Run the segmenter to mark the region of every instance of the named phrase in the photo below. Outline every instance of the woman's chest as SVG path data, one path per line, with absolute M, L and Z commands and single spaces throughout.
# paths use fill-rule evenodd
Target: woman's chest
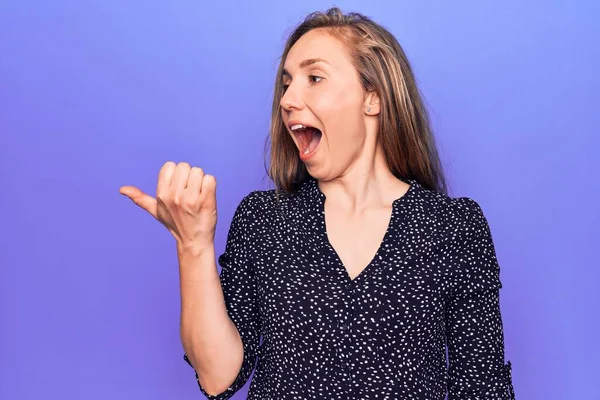
M 444 252 L 434 250 L 412 254 L 400 248 L 391 248 L 380 254 L 363 272 L 353 279 L 347 273 L 340 260 L 327 244 L 316 241 L 296 241 L 267 246 L 256 265 L 259 288 L 259 297 L 261 316 L 266 324 L 274 323 L 298 328 L 302 327 L 312 331 L 322 329 L 326 331 L 337 328 L 341 321 L 356 319 L 371 328 L 384 324 L 398 327 L 406 323 L 415 326 L 426 325 L 443 319 L 444 306 L 450 291 L 450 269 Z

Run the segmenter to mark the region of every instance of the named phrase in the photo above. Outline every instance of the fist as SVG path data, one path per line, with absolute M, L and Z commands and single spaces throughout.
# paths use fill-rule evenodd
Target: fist
M 217 220 L 216 193 L 216 179 L 210 175 L 206 175 L 200 167 L 191 167 L 187 162 L 176 163 L 169 161 L 162 166 L 159 173 L 156 194 L 156 199 L 133 186 L 124 186 L 120 188 L 120 193 L 128 197 L 137 205 L 149 213 L 166 227 L 175 238 L 179 246 L 200 248 L 214 245 L 214 239 Z

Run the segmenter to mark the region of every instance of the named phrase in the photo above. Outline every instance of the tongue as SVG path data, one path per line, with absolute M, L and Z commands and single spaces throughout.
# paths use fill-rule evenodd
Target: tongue
M 308 148 L 309 152 L 312 152 L 317 146 L 320 141 L 321 137 L 321 132 L 315 129 L 314 128 L 313 132 L 311 140 L 310 140 Z
M 301 152 L 304 153 L 308 150 L 309 153 L 313 151 L 317 146 L 321 138 L 321 133 L 318 129 L 312 128 L 306 128 L 303 132 L 299 133 L 299 139 L 301 147 Z

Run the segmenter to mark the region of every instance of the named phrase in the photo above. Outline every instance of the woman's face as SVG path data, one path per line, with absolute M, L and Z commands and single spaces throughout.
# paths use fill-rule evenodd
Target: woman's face
M 300 157 L 313 177 L 326 180 L 335 178 L 345 174 L 364 149 L 366 138 L 365 114 L 367 101 L 356 70 L 344 45 L 332 36 L 319 30 L 312 30 L 301 37 L 290 50 L 284 64 L 283 84 L 286 89 L 280 103 L 283 120 L 292 138 L 298 147 Z M 299 125 L 318 129 L 298 129 Z

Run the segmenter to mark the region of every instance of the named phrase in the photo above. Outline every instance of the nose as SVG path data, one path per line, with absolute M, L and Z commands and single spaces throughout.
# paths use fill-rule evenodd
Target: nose
M 293 84 L 290 84 L 284 93 L 280 101 L 280 105 L 285 111 L 299 110 L 302 108 L 302 104 L 301 97 L 298 92 L 295 88 Z

